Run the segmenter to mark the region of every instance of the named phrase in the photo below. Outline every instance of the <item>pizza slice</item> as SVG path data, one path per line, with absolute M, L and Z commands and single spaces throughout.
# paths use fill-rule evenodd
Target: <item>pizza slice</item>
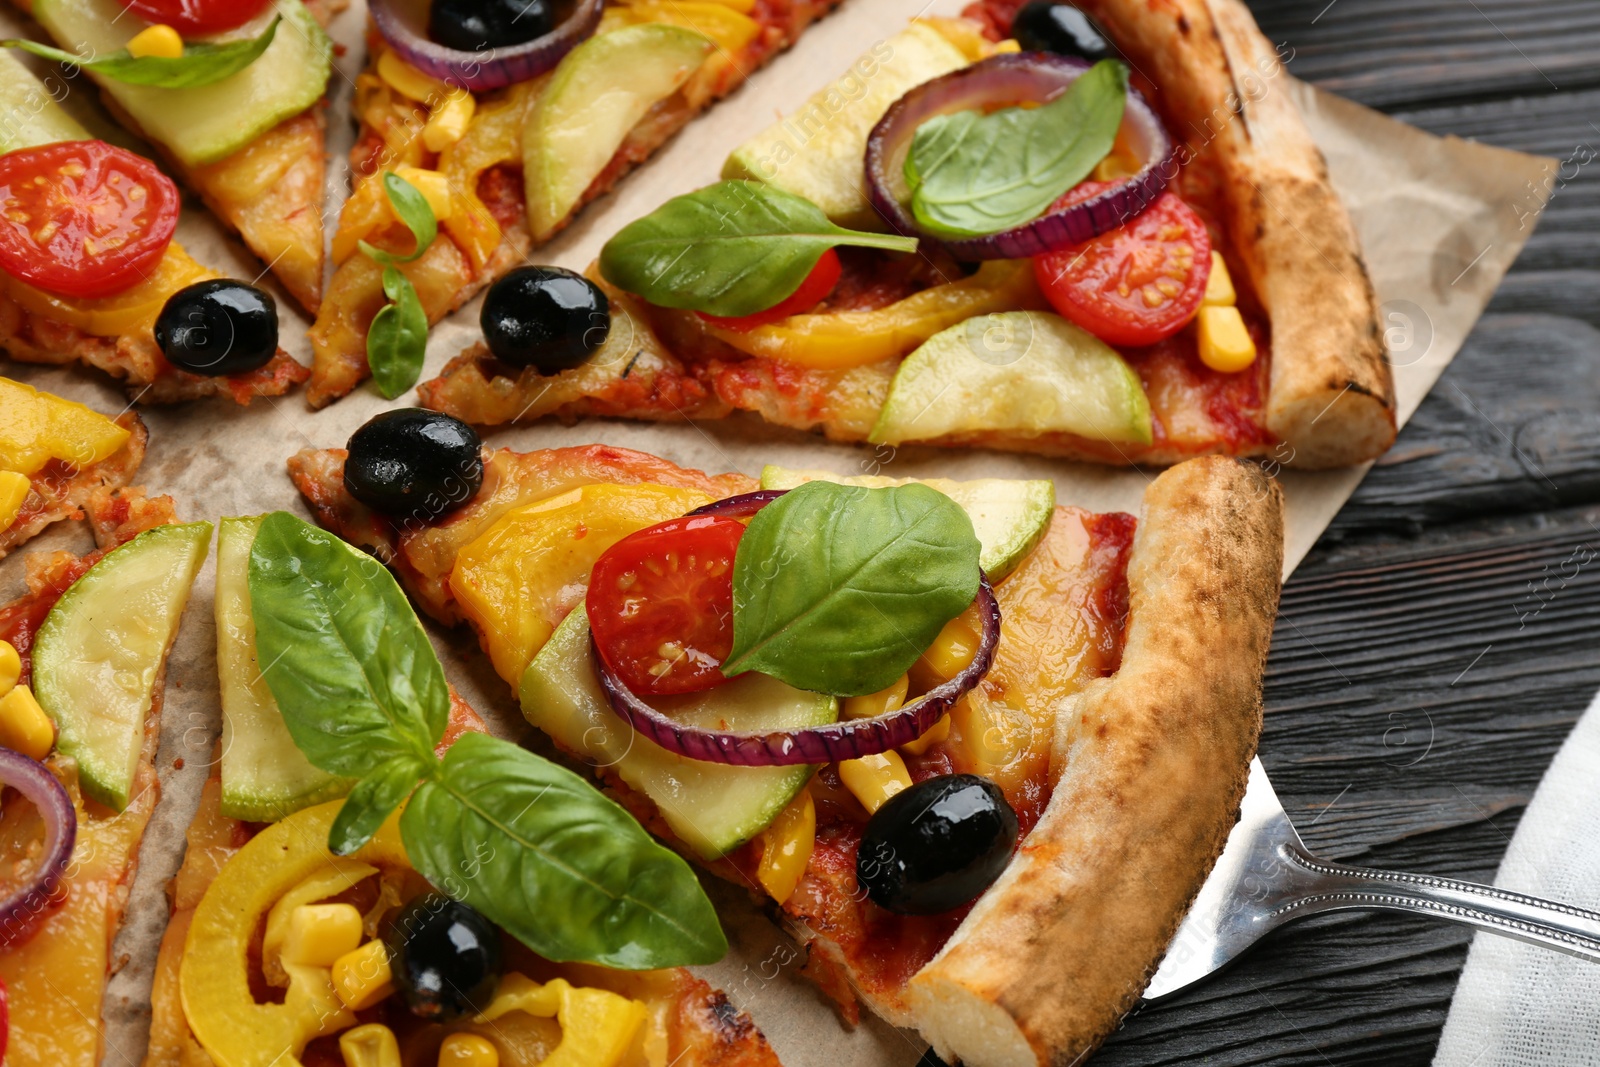
M 424 405 L 482 426 L 594 414 L 643 419 L 722 418 L 738 411 L 840 441 L 998 448 L 1122 465 L 1166 465 L 1206 453 L 1267 458 L 1279 466 L 1336 467 L 1373 459 L 1393 443 L 1394 390 L 1354 229 L 1288 90 L 1277 57 L 1238 0 L 1153 5 L 1122 0 L 1085 3 L 1106 37 L 1069 4 L 1032 4 L 1015 37 L 975 51 L 962 43 L 1010 31 L 1017 4 L 994 0 L 968 8 L 969 20 L 921 20 L 859 59 L 840 80 L 728 157 L 721 183 L 675 199 L 614 235 L 587 279 L 548 269 L 604 313 L 579 323 L 544 301 L 485 301 L 484 342 L 465 351 L 418 391 Z M 1055 11 L 1071 13 L 1088 36 L 1051 30 Z
M 209 523 L 178 524 L 168 497 L 147 498 L 136 488 L 113 491 L 101 486 L 84 502 L 100 548 L 80 558 L 64 551 L 28 560 L 28 591 L 0 609 L 0 661 L 10 659 L 0 709 L 0 776 L 25 799 L 8 803 L 0 820 L 0 846 L 17 864 L 8 877 L 0 966 L 9 1016 L 5 1062 L 19 1067 L 96 1067 L 104 1053 L 100 1019 L 112 948 L 138 862 L 140 841 L 159 795 L 155 758 L 164 687 L 165 661 L 193 580 L 207 553 L 211 530 Z
M 316 363 L 308 398 L 316 408 L 338 399 L 371 375 L 369 329 L 392 295 L 383 283 L 387 262 L 360 252 L 363 239 L 386 255 L 416 254 L 396 267 L 408 279 L 421 315 L 433 324 L 519 263 L 714 101 L 729 94 L 840 0 L 578 0 L 558 24 L 545 4 L 436 5 L 430 18 L 396 3 L 374 3 L 367 69 L 358 80 L 354 109 L 361 128 L 351 155 L 354 191 L 342 210 L 332 249 L 335 273 L 310 336 Z M 384 174 L 397 174 L 425 194 L 439 234 L 423 249 L 386 194 Z M 521 7 L 517 18 L 497 14 Z
M 47 0 L 16 0 L 65 51 L 92 58 L 81 66 L 100 87 L 105 104 L 127 128 L 157 148 L 170 167 L 273 272 L 301 305 L 314 314 L 321 300 L 325 262 L 323 212 L 326 167 L 325 120 L 321 108 L 331 70 L 333 45 L 322 27 L 341 0 Z
M 124 381 L 133 401 L 169 403 L 220 395 L 245 405 L 255 396 L 277 396 L 309 377 L 309 372 L 278 346 L 278 320 L 274 298 L 255 287 L 227 279 L 194 260 L 173 237 L 179 212 L 177 187 L 147 159 L 94 138 L 54 99 L 53 92 L 8 51 L 0 51 L 0 100 L 17 119 L 0 132 L 0 190 L 9 223 L 0 234 L 0 347 L 14 361 L 52 365 L 83 363 Z
M 810 953 L 805 970 L 852 1020 L 862 1004 L 971 1065 L 1071 1062 L 1094 1048 L 1136 1001 L 1235 822 L 1260 724 L 1260 687 L 1283 559 L 1281 495 L 1255 466 L 1218 456 L 1181 463 L 1150 484 L 1141 518 L 1056 505 L 1050 482 L 903 482 L 768 468 L 761 481 L 682 469 L 650 455 L 600 445 L 529 453 L 483 451 L 467 427 L 420 410 L 374 419 L 342 450 L 304 450 L 290 461 L 290 474 L 322 524 L 389 564 L 421 607 L 440 621 L 470 623 L 498 674 L 518 691 L 526 718 L 594 771 L 641 823 L 710 870 L 769 898 Z

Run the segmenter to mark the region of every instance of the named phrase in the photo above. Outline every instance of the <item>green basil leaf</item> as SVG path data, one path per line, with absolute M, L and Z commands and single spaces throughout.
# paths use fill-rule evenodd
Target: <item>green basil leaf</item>
M 410 230 L 414 239 L 414 251 L 403 256 L 388 252 L 362 240 L 358 242 L 359 250 L 380 264 L 391 264 L 412 262 L 422 256 L 437 237 L 437 220 L 425 196 L 412 184 L 393 172 L 385 172 L 383 178 L 385 193 L 397 218 Z
M 393 399 L 412 387 L 420 376 L 424 363 L 428 325 L 426 314 L 413 285 L 395 266 L 385 266 L 383 277 L 384 292 L 393 302 L 380 309 L 369 328 L 367 339 L 367 359 L 376 385 L 385 398 Z
M 1118 60 L 1102 60 L 1076 79 L 1065 92 L 1049 103 L 1035 108 L 1010 107 L 986 114 L 971 110 L 935 117 L 917 128 L 904 170 L 912 192 L 911 209 L 918 223 L 932 233 L 949 237 L 978 237 L 1014 227 L 1042 215 L 1057 198 L 1088 176 L 1113 146 L 1126 103 L 1128 67 Z
M 248 573 L 258 655 L 264 678 L 280 708 L 292 739 L 313 765 L 334 774 L 361 778 L 402 756 L 428 763 L 447 723 L 450 701 L 442 667 L 416 616 L 392 576 L 375 558 L 281 510 L 264 518 L 251 550 Z
M 916 239 L 848 230 L 832 224 L 818 206 L 803 198 L 761 182 L 729 180 L 669 200 L 656 211 L 624 227 L 601 249 L 600 270 L 608 281 L 659 306 L 695 310 L 719 316 L 743 316 L 771 308 L 795 292 L 826 250 L 842 244 L 907 252 L 916 250 Z
M 407 855 L 418 871 L 443 892 L 474 907 L 539 954 L 554 961 L 581 961 L 634 970 L 715 962 L 728 946 L 711 904 L 685 860 L 658 844 L 619 806 L 575 774 L 513 744 L 471 732 L 454 743 L 437 772 L 416 791 L 400 820 Z
M 796 687 L 841 696 L 864 695 L 890 686 L 926 650 L 945 623 L 968 607 L 979 590 L 979 543 L 966 512 L 942 493 L 921 484 L 872 489 L 818 481 L 800 485 L 758 512 L 740 541 L 734 564 L 733 647 L 722 669 L 730 676 L 756 669 Z
M 410 755 L 401 755 L 372 771 L 355 786 L 346 798 L 330 829 L 328 847 L 335 855 L 348 855 L 365 845 L 388 817 L 416 788 L 419 780 L 429 771 L 429 764 Z
M 252 64 L 271 45 L 282 19 L 279 15 L 257 38 L 219 43 L 186 43 L 182 57 L 134 57 L 125 48 L 104 56 L 83 56 L 24 39 L 0 40 L 0 46 L 18 48 L 46 59 L 88 70 L 104 77 L 130 84 L 170 89 L 190 89 L 204 87 L 226 79 Z

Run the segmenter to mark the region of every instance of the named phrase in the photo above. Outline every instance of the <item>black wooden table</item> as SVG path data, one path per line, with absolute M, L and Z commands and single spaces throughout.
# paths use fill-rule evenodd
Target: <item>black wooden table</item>
M 1565 160 L 1544 218 L 1482 320 L 1387 457 L 1373 470 L 1285 589 L 1266 682 L 1266 725 L 1261 754 L 1283 802 L 1313 851 L 1362 864 L 1490 881 L 1526 804 L 1555 752 L 1600 684 L 1600 2 L 1578 0 L 1257 0 L 1251 4 L 1268 39 L 1293 47 L 1293 74 L 1426 129 Z M 1305 921 L 1271 936 L 1235 967 L 1193 991 L 1133 1015 L 1093 1060 L 1095 1067 L 1166 1065 L 1424 1065 L 1431 1060 L 1472 935 L 1463 927 L 1406 917 L 1351 913 Z

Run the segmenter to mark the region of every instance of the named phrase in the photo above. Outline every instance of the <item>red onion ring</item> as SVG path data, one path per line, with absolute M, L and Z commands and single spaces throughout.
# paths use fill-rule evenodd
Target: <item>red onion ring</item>
M 869 135 L 864 164 L 869 198 L 874 207 L 897 232 L 938 241 L 959 261 L 1027 258 L 1086 241 L 1115 228 L 1142 212 L 1161 194 L 1176 171 L 1174 143 L 1151 106 L 1135 87 L 1129 86 L 1124 116 L 1144 165 L 1134 177 L 1090 199 L 994 234 L 958 239 L 940 238 L 922 231 L 896 191 L 904 188 L 903 165 L 917 127 L 941 114 L 1051 100 L 1091 66 L 1086 60 L 1040 52 L 999 54 L 914 87 L 891 106 Z
M 934 726 L 960 698 L 977 686 L 992 665 L 1000 634 L 1000 610 L 987 576 L 983 574 L 976 602 L 979 606 L 982 625 L 981 643 L 972 661 L 961 672 L 901 709 L 869 719 L 847 720 L 827 725 L 761 734 L 712 730 L 680 724 L 645 703 L 612 671 L 596 648 L 593 656 L 601 684 L 614 711 L 642 735 L 671 752 L 700 761 L 747 766 L 778 766 L 827 763 L 878 754 L 915 740 Z
M 24 940 L 32 931 L 35 922 L 51 907 L 53 895 L 70 863 L 76 839 L 76 813 L 66 789 L 43 764 L 8 749 L 0 749 L 0 784 L 14 788 L 37 807 L 45 826 L 45 839 L 36 868 L 28 882 L 0 901 L 0 947 Z
M 735 518 L 743 518 L 751 516 L 768 504 L 785 494 L 789 490 L 759 490 L 718 500 L 693 510 L 688 515 L 703 515 L 712 514 Z
M 603 0 L 575 0 L 573 12 L 549 33 L 520 45 L 469 52 L 449 48 L 429 39 L 419 25 L 425 27 L 427 19 L 427 4 L 400 0 L 369 0 L 369 11 L 381 35 L 409 64 L 449 85 L 478 93 L 531 79 L 555 67 L 564 56 L 596 29 L 602 14 Z

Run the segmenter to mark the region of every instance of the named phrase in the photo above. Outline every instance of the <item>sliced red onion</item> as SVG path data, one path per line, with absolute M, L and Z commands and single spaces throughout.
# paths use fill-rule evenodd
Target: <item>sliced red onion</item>
M 922 232 L 908 208 L 903 166 L 917 127 L 937 116 L 967 110 L 1049 102 L 1092 65 L 1083 59 L 1038 52 L 999 54 L 914 87 L 891 106 L 870 134 L 865 157 L 865 177 L 871 204 L 900 233 L 938 241 L 959 261 L 1026 258 L 1086 241 L 1121 225 L 1142 212 L 1161 194 L 1176 171 L 1175 146 L 1156 113 L 1138 90 L 1129 86 L 1123 122 L 1144 165 L 1135 176 L 1090 199 L 995 234 L 959 239 L 942 238 Z
M 62 784 L 41 763 L 8 749 L 0 749 L 0 784 L 14 788 L 37 807 L 45 826 L 45 840 L 35 869 L 29 880 L 14 892 L 0 901 L 0 947 L 25 939 L 37 921 L 51 906 L 53 894 L 70 863 L 76 836 L 76 815 L 71 799 Z
M 572 13 L 549 33 L 520 45 L 466 52 L 441 45 L 426 36 L 430 0 L 369 0 L 368 9 L 380 33 L 404 60 L 425 73 L 449 85 L 473 91 L 485 91 L 532 79 L 554 68 L 564 56 L 596 29 L 602 14 L 603 0 L 575 0 Z
M 688 515 L 703 515 L 712 514 L 735 518 L 743 518 L 751 516 L 768 504 L 785 494 L 789 490 L 759 490 L 718 500 L 691 511 Z
M 685 757 L 710 762 L 747 766 L 771 766 L 826 763 L 878 754 L 915 740 L 934 726 L 960 698 L 973 689 L 990 669 L 1000 635 L 1000 610 L 986 574 L 976 599 L 982 623 L 981 641 L 973 660 L 961 672 L 904 707 L 874 718 L 839 721 L 833 724 L 760 734 L 712 730 L 680 724 L 644 702 L 614 673 L 596 649 L 593 656 L 601 684 L 613 709 L 638 732 L 662 747 Z

